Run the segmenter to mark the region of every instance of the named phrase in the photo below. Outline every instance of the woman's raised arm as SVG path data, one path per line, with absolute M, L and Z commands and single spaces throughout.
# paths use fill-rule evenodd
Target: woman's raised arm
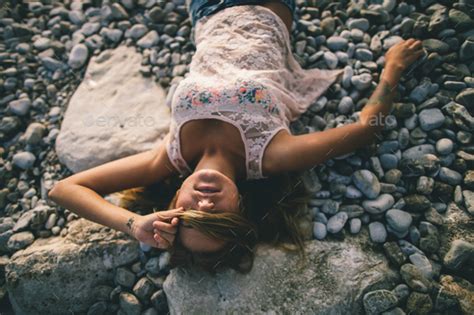
M 166 137 L 155 149 L 122 158 L 78 173 L 59 181 L 48 194 L 49 198 L 63 207 L 87 219 L 134 236 L 133 225 L 142 216 L 112 204 L 105 200 L 102 196 L 115 192 L 136 187 L 145 186 L 163 180 L 176 172 L 168 158 L 165 146 Z
M 277 173 L 307 169 L 319 164 L 331 158 L 346 154 L 373 142 L 385 124 L 385 120 L 391 109 L 395 91 L 403 71 L 418 58 L 423 54 L 421 42 L 410 39 L 394 46 L 387 52 L 385 68 L 380 80 L 379 84 L 360 114 L 360 121 L 324 131 L 294 136 L 288 135 L 270 147 L 269 158 L 271 168 L 269 173 Z

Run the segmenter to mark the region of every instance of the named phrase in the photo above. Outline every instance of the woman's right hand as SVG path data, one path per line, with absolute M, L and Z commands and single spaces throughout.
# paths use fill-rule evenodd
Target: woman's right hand
M 152 247 L 163 249 L 168 249 L 172 246 L 177 229 L 178 219 L 177 215 L 184 212 L 184 208 L 180 207 L 180 208 L 156 212 L 146 215 L 138 217 L 133 229 L 133 236 L 139 241 Z M 157 228 L 165 232 L 165 233 L 160 232 L 164 237 L 157 236 Z
M 393 46 L 389 49 L 385 55 L 385 67 L 389 70 L 393 70 L 397 72 L 402 72 L 410 65 L 421 56 L 423 55 L 423 48 L 422 41 L 411 38 L 412 39 L 405 40 Z

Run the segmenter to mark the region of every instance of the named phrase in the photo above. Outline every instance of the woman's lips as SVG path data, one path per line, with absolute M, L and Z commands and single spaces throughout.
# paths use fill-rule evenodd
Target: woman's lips
M 206 184 L 200 184 L 202 185 L 198 185 L 195 189 L 203 193 L 216 193 L 220 191 L 220 189 L 214 185 Z

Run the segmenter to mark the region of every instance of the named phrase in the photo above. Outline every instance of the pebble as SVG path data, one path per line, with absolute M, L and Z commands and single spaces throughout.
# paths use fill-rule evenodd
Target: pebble
M 372 241 L 376 243 L 384 243 L 386 240 L 387 236 L 387 232 L 384 225 L 380 222 L 374 221 L 369 224 L 369 234 Z
M 11 112 L 17 115 L 22 116 L 26 115 L 28 113 L 31 106 L 31 100 L 28 98 L 22 98 L 24 99 L 15 100 L 10 102 L 9 104 L 9 108 Z
M 355 171 L 352 175 L 352 180 L 355 186 L 367 197 L 371 199 L 375 198 L 379 195 L 380 191 L 380 183 L 374 173 L 370 171 L 365 169 Z
M 17 251 L 25 248 L 34 242 L 35 239 L 33 234 L 32 233 L 28 231 L 24 231 L 24 232 L 15 233 L 9 237 L 7 244 L 7 248 L 12 251 Z
M 322 224 L 327 224 L 328 220 L 325 214 L 321 212 L 317 212 L 319 213 L 316 213 L 314 219 L 315 217 L 314 221 L 324 223 Z
M 360 49 L 356 49 L 355 54 L 355 58 L 361 61 L 372 61 L 373 59 L 373 54 L 370 50 L 362 48 L 358 48 Z
M 68 63 L 69 66 L 73 69 L 78 69 L 84 66 L 88 58 L 88 49 L 86 45 L 82 44 L 78 44 L 73 47 L 73 48 L 69 56 Z
M 328 48 L 332 50 L 333 51 L 345 50 L 347 48 L 348 44 L 348 40 L 342 37 L 338 36 L 333 36 L 329 38 L 328 37 L 327 44 Z
M 450 185 L 457 185 L 461 183 L 462 181 L 462 175 L 458 172 L 450 169 L 446 167 L 441 167 L 439 171 L 439 178 Z
M 335 200 L 333 200 L 329 199 L 325 201 L 321 209 L 323 213 L 327 214 L 332 215 L 338 212 L 340 204 L 340 202 Z
M 159 37 L 158 33 L 154 30 L 153 30 L 149 32 L 144 36 L 137 42 L 137 45 L 142 48 L 150 48 L 155 45 L 158 44 L 160 38 Z
M 469 190 L 463 190 L 462 193 L 464 201 L 464 204 L 469 214 L 474 215 L 474 192 Z
M 328 51 L 324 53 L 324 59 L 329 69 L 334 69 L 337 67 L 338 61 L 337 56 L 333 53 L 329 51 Z
M 325 238 L 327 234 L 327 230 L 326 225 L 320 222 L 314 222 L 313 227 L 313 234 L 316 239 L 321 240 Z
M 116 29 L 114 29 L 102 28 L 100 35 L 104 37 L 113 43 L 117 43 L 121 40 L 123 35 L 123 31 Z
M 365 90 L 371 86 L 372 82 L 372 77 L 370 74 L 366 73 L 359 75 L 355 75 L 351 78 L 351 82 L 354 87 L 356 87 L 357 90 L 361 91 Z
M 136 24 L 134 25 L 126 31 L 124 36 L 127 38 L 131 38 L 135 40 L 137 40 L 144 36 L 148 31 L 148 29 L 145 25 L 141 24 Z
M 36 157 L 30 152 L 25 152 L 19 152 L 14 155 L 12 160 L 13 164 L 25 170 L 28 169 L 32 168 L 36 160 Z
M 343 228 L 348 219 L 348 217 L 347 213 L 343 212 L 338 212 L 328 220 L 327 227 L 327 231 L 334 234 L 340 232 Z
M 112 16 L 117 20 L 128 19 L 129 17 L 129 16 L 126 10 L 118 3 L 113 3 L 110 7 Z
M 390 194 L 382 194 L 373 200 L 364 200 L 362 203 L 363 208 L 369 213 L 372 214 L 378 214 L 383 213 L 394 205 L 395 201 L 392 195 Z
M 136 278 L 135 274 L 126 268 L 122 267 L 120 267 L 116 269 L 115 279 L 114 277 L 114 279 L 116 283 L 123 286 L 127 288 L 132 288 L 135 283 L 136 279 Z
M 433 178 L 424 176 L 420 176 L 418 179 L 416 189 L 419 193 L 427 195 L 431 194 L 434 188 L 434 186 L 435 182 Z
M 418 268 L 418 269 L 423 275 L 425 277 L 428 279 L 432 279 L 434 275 L 432 265 L 428 258 L 424 255 L 422 255 L 418 253 L 415 253 L 409 256 L 409 258 L 410 262 Z
M 451 153 L 453 149 L 454 145 L 453 141 L 451 139 L 447 138 L 442 138 L 436 142 L 436 150 L 439 154 L 443 155 L 447 155 Z
M 452 242 L 449 250 L 444 257 L 443 262 L 446 267 L 453 270 L 461 270 L 464 265 L 468 263 L 474 256 L 474 244 L 468 242 L 460 239 L 457 239 Z
M 336 24 L 336 22 L 334 18 L 330 16 L 328 17 L 327 17 L 322 20 L 320 26 L 321 24 L 322 31 L 325 36 L 329 36 L 333 34 L 335 30 Z
M 424 315 L 428 315 L 429 314 L 433 307 L 433 303 L 429 295 L 429 294 L 417 292 L 411 292 L 407 302 L 407 310 L 408 310 L 410 314 L 416 312 L 416 314 Z
M 354 199 L 358 199 L 362 197 L 363 195 L 360 190 L 358 190 L 355 186 L 351 185 L 347 187 L 345 195 L 346 198 Z
M 420 112 L 418 117 L 419 119 L 420 125 L 423 130 L 428 131 L 435 129 L 443 125 L 444 122 L 446 118 L 445 117 L 443 113 L 437 108 L 432 108 L 430 109 L 425 109 Z
M 461 61 L 467 61 L 470 59 L 474 58 L 474 38 L 470 37 L 471 38 L 467 38 L 461 46 L 460 51 L 460 57 Z
M 353 76 L 354 72 L 352 67 L 350 66 L 346 66 L 344 69 L 342 80 L 342 83 L 343 87 L 347 89 L 348 88 L 351 86 L 351 80 Z
M 363 298 L 363 303 L 366 314 L 371 315 L 375 315 L 388 310 L 396 306 L 398 302 L 397 298 L 391 291 L 383 289 L 379 289 L 381 290 L 376 290 L 366 293 Z
M 443 55 L 447 53 L 450 49 L 449 45 L 444 42 L 440 40 L 431 38 L 432 39 L 429 39 L 423 40 L 423 47 L 429 52 L 435 52 L 441 55 Z
M 460 92 L 455 98 L 456 102 L 468 108 L 472 108 L 474 103 L 474 88 L 470 87 L 472 88 L 468 88 Z
M 353 111 L 354 105 L 352 98 L 348 96 L 344 96 L 339 103 L 338 107 L 338 111 L 342 114 L 347 114 Z
M 419 292 L 425 293 L 430 290 L 432 285 L 429 279 L 424 276 L 423 274 L 415 265 L 407 263 L 401 266 L 400 271 L 403 281 L 413 290 Z
M 34 122 L 30 124 L 25 132 L 24 136 L 23 136 L 26 143 L 29 144 L 34 145 L 39 143 L 42 139 L 45 133 L 46 128 L 43 124 L 36 122 Z
M 159 257 L 154 257 L 150 259 L 146 262 L 145 269 L 146 270 L 152 274 L 157 275 L 160 273 L 160 268 Z
M 350 231 L 352 234 L 356 234 L 360 232 L 362 224 L 361 220 L 358 218 L 354 218 L 350 220 Z
M 387 222 L 391 228 L 401 233 L 408 232 L 410 226 L 412 222 L 412 216 L 407 212 L 401 210 L 395 209 L 389 209 L 385 214 L 385 215 Z
M 391 242 L 385 242 L 383 245 L 384 251 L 389 260 L 396 266 L 399 267 L 406 261 L 406 256 L 401 250 L 397 243 L 395 242 L 389 241 Z
M 133 288 L 133 292 L 135 296 L 139 298 L 140 300 L 145 301 L 149 299 L 154 292 L 155 290 L 154 286 L 151 280 L 150 280 L 146 277 L 141 277 L 137 282 Z
M 41 51 L 45 50 L 51 47 L 51 40 L 47 38 L 43 37 L 41 37 L 39 38 L 33 42 L 33 47 Z
M 121 311 L 122 309 L 125 314 L 132 315 L 140 315 L 142 310 L 142 305 L 138 299 L 133 294 L 126 292 L 121 292 L 119 296 L 119 300 Z
M 347 25 L 350 30 L 357 29 L 361 30 L 361 31 L 365 32 L 369 29 L 370 25 L 369 21 L 367 19 L 363 18 L 359 18 L 355 19 L 350 19 L 347 23 Z
M 418 104 L 423 103 L 421 102 L 425 101 L 429 94 L 431 86 L 431 83 L 428 81 L 424 81 L 419 85 L 412 90 L 409 96 L 410 100 Z

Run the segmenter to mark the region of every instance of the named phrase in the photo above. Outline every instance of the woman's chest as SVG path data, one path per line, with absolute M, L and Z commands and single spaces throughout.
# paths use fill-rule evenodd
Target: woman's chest
M 181 151 L 183 159 L 188 163 L 191 168 L 195 167 L 205 150 L 209 150 L 210 153 L 214 153 L 218 150 L 221 152 L 225 152 L 227 156 L 231 156 L 245 170 L 246 155 L 245 140 L 239 129 L 227 122 L 216 119 L 198 119 L 188 121 L 182 125 L 179 132 Z

